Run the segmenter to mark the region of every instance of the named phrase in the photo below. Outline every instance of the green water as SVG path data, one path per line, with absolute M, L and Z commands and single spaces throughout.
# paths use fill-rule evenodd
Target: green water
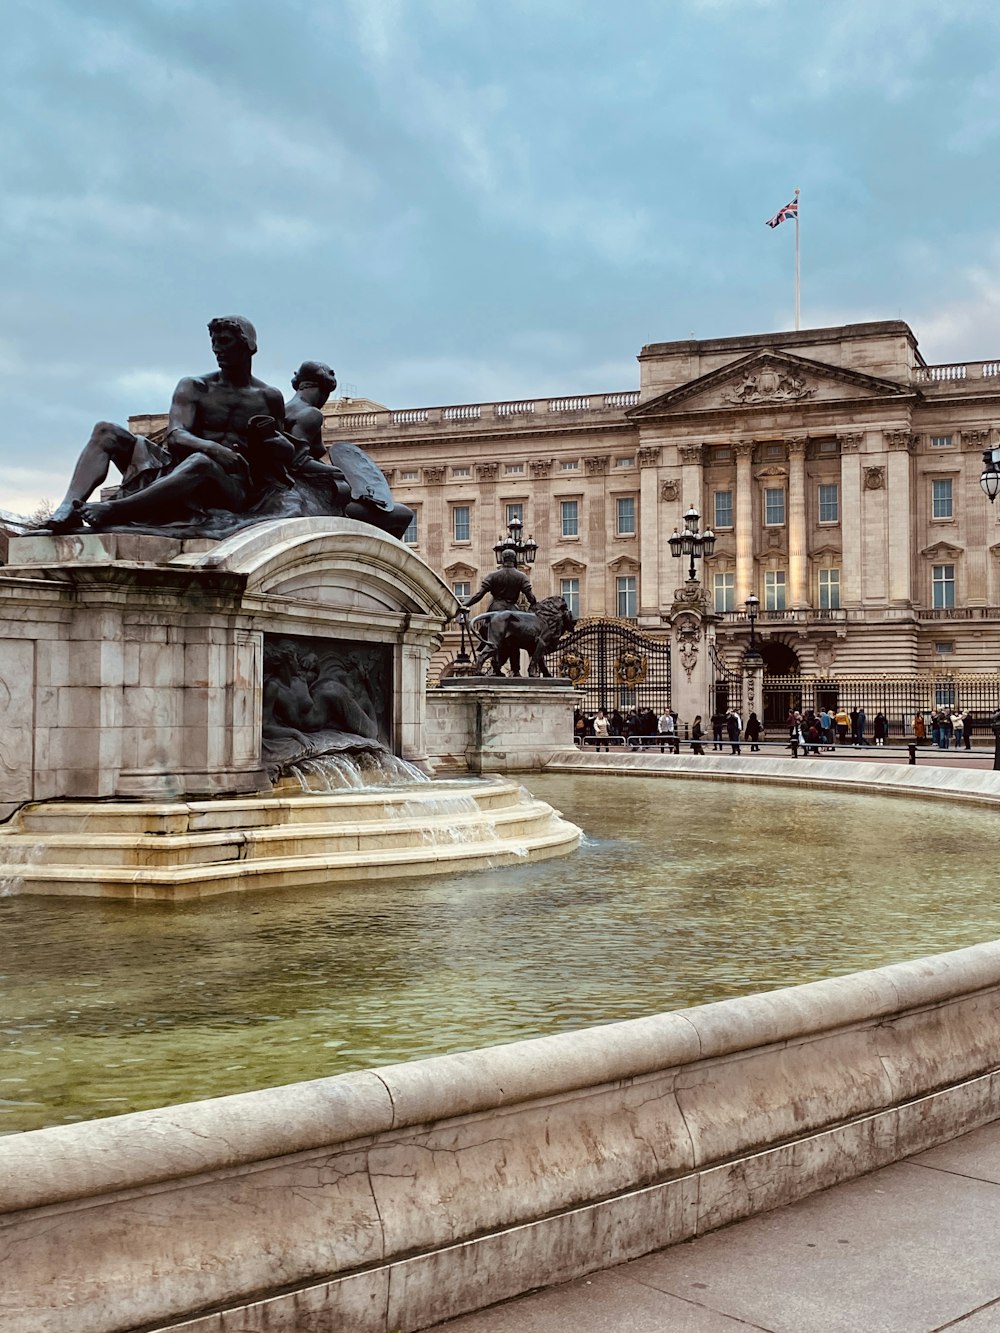
M 992 812 L 937 804 L 706 782 L 547 777 L 530 780 L 530 788 L 587 830 L 587 843 L 570 858 L 479 873 L 346 888 L 213 898 L 183 905 L 8 897 L 0 900 L 0 1133 L 253 1089 L 648 1014 L 956 948 L 1000 936 L 997 874 L 1000 822 Z

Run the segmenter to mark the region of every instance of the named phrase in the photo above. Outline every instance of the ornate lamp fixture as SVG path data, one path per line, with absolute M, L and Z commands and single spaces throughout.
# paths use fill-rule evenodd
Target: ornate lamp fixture
M 755 624 L 758 617 L 760 603 L 758 598 L 752 594 L 745 599 L 746 615 L 750 625 L 750 641 L 746 656 L 755 658 L 759 656 L 756 646 L 755 635 Z
M 498 568 L 503 564 L 503 556 L 507 551 L 511 551 L 515 554 L 518 565 L 530 565 L 534 563 L 538 548 L 530 536 L 526 542 L 522 541 L 523 523 L 519 518 L 513 518 L 508 524 L 508 534 L 506 538 L 501 536 L 493 548 Z
M 980 479 L 981 487 L 992 504 L 1000 491 L 1000 448 L 992 448 L 984 451 L 982 456 L 985 467 Z
M 685 555 L 691 557 L 687 578 L 690 583 L 696 580 L 695 559 L 712 555 L 717 535 L 709 527 L 703 532 L 699 531 L 700 513 L 692 506 L 684 516 L 685 527 L 683 531 L 675 530 L 668 540 L 673 557 L 680 558 Z

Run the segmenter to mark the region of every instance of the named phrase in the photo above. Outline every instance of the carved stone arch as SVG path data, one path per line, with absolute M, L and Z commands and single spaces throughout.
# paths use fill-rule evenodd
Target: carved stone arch
M 756 481 L 767 480 L 776 478 L 787 479 L 789 475 L 789 469 L 776 463 L 768 466 L 760 468 L 754 473 Z

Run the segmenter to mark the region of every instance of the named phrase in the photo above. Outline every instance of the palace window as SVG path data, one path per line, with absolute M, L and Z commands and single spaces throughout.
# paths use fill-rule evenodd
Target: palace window
M 467 478 L 471 476 L 471 467 L 465 466 L 457 466 L 452 468 L 451 475 L 456 478 Z
M 470 506 L 453 506 L 452 512 L 453 530 L 453 541 L 458 542 L 469 542 L 471 537 Z
M 932 566 L 932 607 L 936 609 L 952 609 L 955 605 L 955 566 L 951 563 Z
M 714 526 L 716 530 L 733 528 L 733 494 L 732 490 L 714 492 Z
M 764 521 L 767 526 L 777 526 L 785 524 L 785 493 L 784 488 L 764 488 Z
M 953 435 L 946 435 L 930 436 L 930 444 L 932 448 L 948 448 L 953 446 Z
M 934 645 L 935 653 L 942 655 L 949 655 L 954 654 L 955 650 L 954 641 L 937 641 Z
M 631 468 L 635 466 L 635 460 L 634 456 L 622 456 L 615 458 L 614 465 L 617 468 Z
M 833 524 L 839 522 L 839 486 L 835 483 L 820 484 L 818 488 L 818 517 L 820 523 L 829 523 Z
M 523 524 L 524 520 L 524 505 L 520 502 L 515 503 L 507 503 L 505 507 L 506 517 L 506 523 L 508 526 L 513 522 L 519 522 Z
M 563 538 L 579 536 L 579 500 L 562 500 L 560 504 L 561 534 Z
M 571 614 L 576 618 L 580 612 L 580 578 L 560 578 L 560 594 L 566 602 Z
M 932 518 L 937 519 L 950 519 L 954 517 L 953 510 L 953 483 L 951 478 L 940 478 L 932 480 Z
M 712 575 L 713 598 L 713 605 L 715 613 L 720 614 L 727 612 L 732 612 L 735 608 L 735 574 L 731 572 L 717 572 Z
M 400 481 L 415 481 L 419 479 L 419 470 L 415 469 L 410 469 L 400 471 Z
M 782 445 L 778 444 L 768 444 L 765 448 L 764 454 L 765 458 L 773 460 L 782 459 L 784 455 L 784 449 Z
M 786 609 L 786 573 L 782 570 L 767 570 L 764 575 L 765 602 L 763 607 L 767 611 L 782 611 Z
M 713 449 L 712 454 L 713 461 L 717 463 L 727 463 L 732 461 L 732 451 L 730 447 L 724 446 L 720 446 Z
M 560 471 L 577 471 L 579 468 L 579 460 L 561 460 L 559 464 Z
M 458 581 L 452 583 L 452 590 L 455 597 L 460 600 L 468 598 L 471 594 L 471 582 L 467 581 Z
M 523 475 L 524 471 L 524 463 L 510 463 L 505 466 L 505 475 Z
M 637 614 L 637 580 L 635 575 L 616 577 L 616 597 L 617 615 L 622 618 L 635 618 Z
M 818 598 L 820 610 L 840 610 L 840 571 L 838 567 L 818 570 Z
M 636 522 L 635 497 L 630 496 L 616 498 L 616 532 L 618 536 L 634 536 L 636 532 Z
M 419 539 L 418 536 L 418 513 L 415 511 L 406 530 L 405 531 L 402 538 L 403 542 L 407 544 L 417 544 Z

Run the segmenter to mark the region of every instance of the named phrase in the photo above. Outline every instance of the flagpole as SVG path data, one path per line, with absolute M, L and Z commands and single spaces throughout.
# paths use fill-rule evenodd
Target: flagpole
M 795 250 L 795 330 L 800 331 L 800 242 L 799 219 L 799 210 L 796 206 L 795 217 L 795 231 L 796 235 Z M 797 187 L 794 192 L 796 205 L 799 201 L 800 191 Z

